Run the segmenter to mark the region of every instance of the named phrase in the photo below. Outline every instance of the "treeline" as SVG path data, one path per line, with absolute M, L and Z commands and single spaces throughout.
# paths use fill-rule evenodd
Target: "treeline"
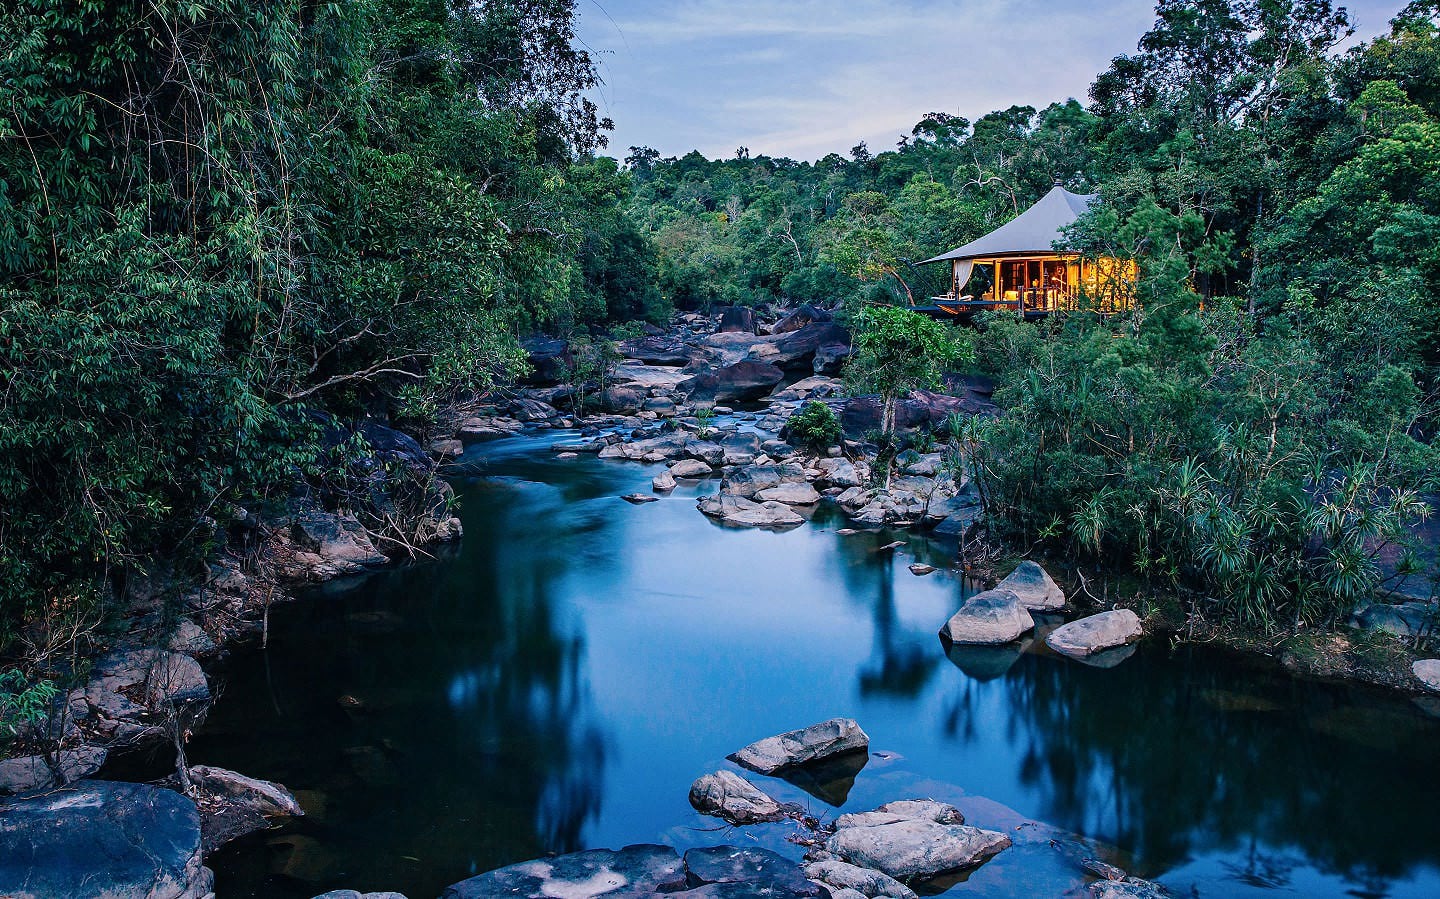
M 156 0 L 141 4 L 118 0 L 13 0 L 0 7 L 0 648 L 21 622 L 68 613 L 162 558 L 196 556 L 235 509 L 289 490 L 314 461 L 316 429 L 330 413 L 423 417 L 447 396 L 509 379 L 524 365 L 516 334 L 639 315 L 651 295 L 649 246 L 625 216 L 628 178 L 614 161 L 593 156 L 608 125 L 585 95 L 598 82 L 591 58 L 575 46 L 571 0 Z
M 1100 192 L 1104 205 L 1080 222 L 1070 239 L 1088 255 L 1136 258 L 1142 267 L 1134 313 L 1107 318 L 1080 311 L 1031 327 L 999 315 L 981 323 L 977 365 L 994 378 L 1004 418 L 967 431 L 970 461 L 995 527 L 1019 547 L 1048 546 L 1074 558 L 1199 591 L 1198 609 L 1249 626 L 1327 624 L 1422 562 L 1405 552 L 1387 563 L 1437 487 L 1436 418 L 1440 376 L 1440 3 L 1416 1 L 1399 12 L 1387 34 L 1341 54 L 1334 49 L 1353 32 L 1348 15 L 1325 0 L 1160 0 L 1154 28 L 1094 81 L 1089 100 L 991 113 L 974 122 L 942 113 L 929 114 L 894 149 L 874 155 L 863 145 L 812 164 L 738 153 L 714 162 L 693 154 L 671 160 L 637 147 L 626 160 L 637 184 L 631 213 L 656 246 L 663 297 L 679 305 L 796 301 L 901 304 L 945 291 L 948 273 L 914 263 L 985 233 L 1037 200 L 1057 180 L 1076 192 Z

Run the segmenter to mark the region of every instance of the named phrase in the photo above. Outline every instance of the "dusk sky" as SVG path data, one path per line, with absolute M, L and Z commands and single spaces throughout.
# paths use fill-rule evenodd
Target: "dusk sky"
M 1116 55 L 1133 51 L 1138 38 L 1154 23 L 1153 0 L 1062 0 L 1048 3 L 1025 0 L 691 0 L 657 3 L 642 0 L 580 0 L 580 37 L 595 54 L 606 83 L 594 96 L 616 125 L 607 153 L 623 158 L 632 144 L 650 146 L 670 156 L 698 149 L 707 155 L 728 157 L 742 144 L 753 153 L 813 160 L 833 151 L 845 153 L 860 139 L 877 151 L 890 148 L 928 111 L 946 111 L 972 118 L 1015 104 L 1043 105 L 1073 96 L 1085 103 L 1090 82 Z M 1405 0 L 1359 0 L 1348 4 L 1363 39 L 1383 31 Z

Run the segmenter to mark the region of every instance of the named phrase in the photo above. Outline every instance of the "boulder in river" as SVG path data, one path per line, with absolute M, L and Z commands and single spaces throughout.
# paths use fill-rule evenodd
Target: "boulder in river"
M 314 897 L 312 899 L 407 899 L 403 894 L 388 891 L 363 893 L 353 890 L 341 889 L 327 892 Z
M 1014 593 L 1025 608 L 1032 611 L 1048 611 L 1062 608 L 1066 602 L 1064 593 L 1042 566 L 1031 560 L 1023 560 L 1015 570 L 998 584 L 998 588 L 1007 589 Z
M 979 593 L 969 598 L 939 631 L 942 637 L 954 644 L 1005 644 L 1015 640 L 1034 627 L 1033 618 L 1014 593 L 1007 589 L 997 588 Z
M 1053 650 L 1063 655 L 1079 658 L 1132 643 L 1144 635 L 1139 617 L 1130 609 L 1120 609 L 1101 613 L 1064 624 L 1046 636 L 1046 644 Z
M 689 802 L 700 813 L 720 818 L 734 825 L 746 825 L 779 821 L 789 817 L 789 810 L 749 781 L 732 771 L 720 770 L 700 777 L 692 785 L 689 792 Z
M 672 472 L 667 470 L 655 476 L 652 480 L 652 490 L 659 492 L 667 492 L 673 490 L 677 485 L 676 479 Z
M 761 490 L 755 494 L 755 498 L 760 501 L 775 501 L 790 505 L 812 505 L 819 502 L 821 496 L 809 483 L 786 483 Z
M 1134 877 L 1128 877 L 1123 880 L 1102 880 L 1090 885 L 1088 892 L 1091 899 L 1169 899 L 1170 894 L 1157 884 Z
M 911 818 L 877 812 L 851 817 L 850 826 L 840 826 L 824 845 L 826 854 L 858 867 L 880 871 L 895 879 L 928 878 L 947 872 L 974 867 L 1013 844 L 1009 835 L 960 824 L 942 824 L 923 816 Z
M 675 479 L 701 479 L 710 477 L 713 473 L 711 466 L 704 461 L 697 459 L 685 459 L 677 462 L 670 468 L 668 473 Z
M 37 796 L 0 802 L 0 896 L 29 897 L 105 897 L 109 899 L 199 899 L 211 892 L 213 876 L 203 865 L 199 813 L 193 801 L 177 792 L 150 785 L 100 781 L 84 781 Z
M 763 357 L 770 363 L 788 371 L 833 371 L 837 363 L 850 355 L 851 333 L 841 325 L 829 321 L 814 323 L 801 327 L 770 342 Z M 823 354 L 823 361 L 817 364 L 817 355 Z M 761 355 L 756 347 L 756 356 Z
M 681 338 L 675 336 L 661 335 L 628 339 L 620 343 L 619 350 L 625 356 L 651 366 L 683 366 L 688 365 L 701 355 L 701 351 L 685 343 Z
M 784 463 L 776 465 L 754 465 L 741 467 L 729 472 L 722 481 L 721 490 L 727 494 L 743 497 L 751 497 L 764 490 L 785 484 L 806 483 L 804 467 L 796 463 Z
M 728 757 L 743 767 L 764 774 L 773 774 L 784 769 L 818 761 L 841 754 L 868 750 L 869 737 L 853 718 L 834 718 L 805 728 L 766 738 L 749 745 Z
M 899 881 L 877 870 L 861 867 L 837 859 L 809 862 L 804 868 L 804 872 L 810 879 L 823 883 L 832 889 L 832 898 L 835 890 L 850 890 L 870 899 L 878 897 L 890 897 L 894 899 L 918 899 L 915 891 Z
M 1440 659 L 1432 659 L 1416 660 L 1412 665 L 1412 671 L 1416 678 L 1430 690 L 1440 692 Z
M 699 499 L 697 506 L 701 512 L 726 524 L 739 527 L 778 528 L 792 527 L 803 523 L 805 519 L 785 504 L 773 501 L 757 502 L 744 497 L 721 493 Z
M 734 306 L 726 308 L 722 311 L 718 328 L 719 333 L 748 333 L 753 334 L 757 332 L 757 324 L 754 309 L 747 307 Z

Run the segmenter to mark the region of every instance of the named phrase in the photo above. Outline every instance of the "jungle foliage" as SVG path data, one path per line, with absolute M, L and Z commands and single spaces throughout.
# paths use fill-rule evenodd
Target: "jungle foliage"
M 539 327 L 568 329 L 656 312 L 652 252 L 624 212 L 631 178 L 612 160 L 595 157 L 607 125 L 585 93 L 598 83 L 590 56 L 575 46 L 571 0 L 150 0 L 15 0 L 0 7 L 0 646 L 12 627 L 123 585 L 127 574 L 204 546 L 217 519 L 289 486 L 314 460 L 315 415 L 403 414 L 434 407 L 438 399 L 508 380 L 524 365 L 514 335 Z

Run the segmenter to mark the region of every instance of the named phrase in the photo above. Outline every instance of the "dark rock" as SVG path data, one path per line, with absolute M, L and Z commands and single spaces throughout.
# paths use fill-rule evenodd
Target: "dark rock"
M 952 412 L 968 416 L 994 413 L 994 407 L 969 397 L 964 398 L 922 391 L 913 391 L 897 403 L 895 424 L 898 433 L 913 432 L 922 428 L 935 432 L 943 428 Z M 845 404 L 840 415 L 843 432 L 853 438 L 860 438 L 881 428 L 882 405 L 878 396 L 870 395 L 850 398 Z
M 820 322 L 807 325 L 770 342 L 773 352 L 765 351 L 766 360 L 787 371 L 811 371 L 830 370 L 830 367 L 816 367 L 816 354 L 823 348 L 831 348 L 827 355 L 832 365 L 838 359 L 848 355 L 851 341 L 849 330 L 833 322 Z
M 521 341 L 521 346 L 525 350 L 531 369 L 525 380 L 529 383 L 538 385 L 555 384 L 563 380 L 571 363 L 571 355 L 568 341 L 557 338 L 536 337 Z
M 658 497 L 635 493 L 637 494 L 628 494 L 621 497 L 625 501 L 634 505 L 639 505 L 658 502 Z
M 620 352 L 627 358 L 637 360 L 647 365 L 670 366 L 687 366 L 704 356 L 701 350 L 686 343 L 677 336 L 648 336 L 625 340 L 619 344 Z
M 372 420 L 366 420 L 360 424 L 357 430 L 368 444 L 374 457 L 383 462 L 402 462 L 415 468 L 428 470 L 431 466 L 431 462 L 423 447 L 410 435 Z
M 628 415 L 637 413 L 643 409 L 648 398 L 645 391 L 641 389 L 628 387 L 610 387 L 596 395 L 594 399 L 595 404 L 602 410 L 616 414 Z
M 832 317 L 829 313 L 818 309 L 808 304 L 802 304 L 783 317 L 770 328 L 772 334 L 784 334 L 793 332 L 811 324 L 830 321 Z
M 784 379 L 784 372 L 769 363 L 750 361 L 741 361 L 734 364 L 698 375 L 681 383 L 677 389 L 688 396 L 691 401 L 738 402 L 757 400 L 765 396 Z
M 737 848 L 730 845 L 709 848 L 693 849 L 686 852 L 683 860 L 687 871 L 687 882 L 692 888 L 713 884 L 746 884 L 771 890 L 757 895 L 800 897 L 822 897 L 826 895 L 822 887 L 810 881 L 795 863 L 771 851 L 758 848 Z
M 175 792 L 150 785 L 97 781 L 85 781 L 38 796 L 0 802 L 0 895 L 19 897 L 101 897 L 108 899 L 198 899 L 210 893 L 213 877 L 203 865 L 199 814 L 193 801 Z
M 722 310 L 718 332 L 723 333 L 733 333 L 737 332 L 753 334 L 757 332 L 757 324 L 754 310 L 748 307 L 729 307 Z
M 765 774 L 771 774 L 789 767 L 813 763 L 829 757 L 868 749 L 869 738 L 854 719 L 836 718 L 798 730 L 766 738 L 743 748 L 728 757 L 743 767 Z
M 682 860 L 672 848 L 655 845 L 635 845 L 617 851 L 599 849 L 511 865 L 455 884 L 445 890 L 440 899 L 493 899 L 504 896 L 520 899 L 553 899 L 557 897 L 640 897 L 662 892 L 673 893 L 689 885 Z

